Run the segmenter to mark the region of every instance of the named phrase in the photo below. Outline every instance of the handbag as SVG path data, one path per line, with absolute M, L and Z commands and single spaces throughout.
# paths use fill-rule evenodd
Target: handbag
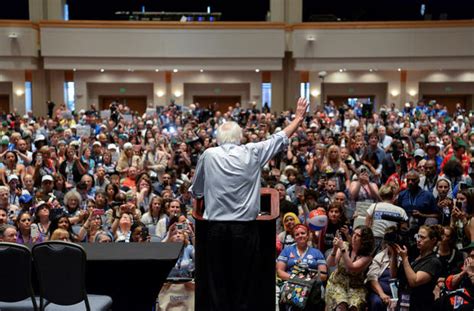
M 322 301 L 323 291 L 322 283 L 319 278 L 317 270 L 310 269 L 306 266 L 299 264 L 294 266 L 291 272 L 290 277 L 283 285 L 280 298 L 280 303 L 300 309 L 304 309 L 309 302 L 312 306 Z

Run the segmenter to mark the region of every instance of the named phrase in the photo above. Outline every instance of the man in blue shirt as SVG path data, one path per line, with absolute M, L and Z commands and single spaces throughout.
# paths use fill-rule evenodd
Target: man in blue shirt
M 258 310 L 258 292 L 257 283 L 253 277 L 258 274 L 259 250 L 259 235 L 256 220 L 260 210 L 261 168 L 276 154 L 288 145 L 291 136 L 304 120 L 309 103 L 301 97 L 297 103 L 295 117 L 287 127 L 264 141 L 240 145 L 242 130 L 238 124 L 232 121 L 220 125 L 217 131 L 217 142 L 219 146 L 207 149 L 201 156 L 198 161 L 190 190 L 197 197 L 205 197 L 205 208 L 203 218 L 208 221 L 207 237 L 202 238 L 206 244 L 208 258 L 206 280 L 209 285 L 207 291 L 210 310 Z
M 420 178 L 418 172 L 412 170 L 406 174 L 407 184 L 407 189 L 403 191 L 399 194 L 397 205 L 403 208 L 411 218 L 410 224 L 414 224 L 417 228 L 425 223 L 429 224 L 436 223 L 435 219 L 437 219 L 439 215 L 436 206 L 434 197 L 431 192 L 424 190 L 419 186 Z

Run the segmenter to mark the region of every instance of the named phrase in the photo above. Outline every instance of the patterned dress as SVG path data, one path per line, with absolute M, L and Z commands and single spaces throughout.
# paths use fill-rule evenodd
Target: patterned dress
M 365 275 L 365 271 L 354 273 L 349 272 L 346 268 L 342 257 L 338 262 L 336 271 L 332 273 L 327 283 L 325 299 L 327 308 L 327 310 L 333 310 L 340 304 L 344 302 L 348 304 L 349 307 L 353 306 L 360 310 L 366 302 L 367 291 L 364 285 Z

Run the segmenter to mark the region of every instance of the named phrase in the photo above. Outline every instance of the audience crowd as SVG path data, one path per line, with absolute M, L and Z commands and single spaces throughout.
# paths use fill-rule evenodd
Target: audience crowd
M 276 253 L 277 294 L 290 278 L 295 264 L 317 270 L 326 290 L 323 298 L 329 310 L 385 310 L 389 307 L 409 310 L 427 310 L 439 306 L 443 292 L 463 287 L 468 296 L 474 297 L 474 133 L 474 112 L 465 111 L 459 104 L 451 113 L 443 103 L 421 101 L 398 108 L 393 104 L 376 108 L 360 103 L 338 107 L 331 101 L 311 112 L 285 149 L 262 168 L 261 186 L 275 188 L 279 193 L 281 217 L 277 220 Z M 49 240 L 95 243 L 121 242 L 143 243 L 176 241 L 185 242 L 186 248 L 170 276 L 192 278 L 195 239 L 192 214 L 193 199 L 188 191 L 198 159 L 205 149 L 216 145 L 216 128 L 228 120 L 237 121 L 245 131 L 241 143 L 261 141 L 285 127 L 292 118 L 292 112 L 271 113 L 266 105 L 261 111 L 254 105 L 247 109 L 237 103 L 223 112 L 195 104 L 180 106 L 172 103 L 165 107 L 150 108 L 141 116 L 122 104 L 112 103 L 109 110 L 69 111 L 64 105 L 50 106 L 48 117 L 10 114 L 4 116 L 0 128 L 0 241 L 20 243 L 37 243 Z M 327 225 L 320 230 L 311 230 L 309 224 L 310 212 L 317 209 L 327 216 Z M 280 309 L 291 308 L 281 303 Z M 468 298 L 460 303 L 468 306 Z

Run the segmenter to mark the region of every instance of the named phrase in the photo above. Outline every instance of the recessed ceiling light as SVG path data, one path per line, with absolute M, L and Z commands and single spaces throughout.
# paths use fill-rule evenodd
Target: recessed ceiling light
M 159 69 L 155 69 L 155 72 L 159 72 Z
M 130 68 L 128 70 L 129 72 L 133 72 L 134 70 Z
M 205 71 L 202 69 L 200 69 L 201 74 L 203 72 Z
M 104 72 L 105 70 L 102 68 L 101 67 L 100 72 Z
M 176 73 L 178 72 L 178 69 L 173 69 L 173 72 Z
M 260 69 L 255 69 L 255 72 L 258 72 L 256 73 L 260 72 Z
M 373 69 L 369 69 L 369 72 L 373 72 L 374 70 Z
M 76 71 L 76 68 L 73 68 L 73 71 Z
M 341 72 L 345 71 L 343 69 L 339 69 L 339 72 L 343 73 Z
M 402 69 L 400 68 L 396 69 L 400 72 Z

